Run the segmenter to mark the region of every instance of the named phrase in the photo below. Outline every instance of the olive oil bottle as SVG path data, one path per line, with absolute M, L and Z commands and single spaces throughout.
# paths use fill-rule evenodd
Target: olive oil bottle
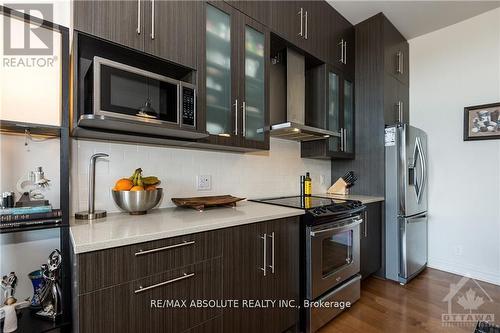
M 311 196 L 312 194 L 312 180 L 311 180 L 309 172 L 307 172 L 304 181 L 304 196 Z

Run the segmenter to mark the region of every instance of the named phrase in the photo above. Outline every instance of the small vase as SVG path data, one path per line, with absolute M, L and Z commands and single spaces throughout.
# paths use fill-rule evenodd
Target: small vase
M 34 294 L 31 300 L 31 304 L 30 307 L 33 308 L 39 308 L 41 307 L 40 300 L 40 291 L 41 291 L 44 284 L 44 280 L 43 278 L 42 271 L 41 270 L 37 270 L 27 274 L 30 279 L 32 283 L 34 291 Z

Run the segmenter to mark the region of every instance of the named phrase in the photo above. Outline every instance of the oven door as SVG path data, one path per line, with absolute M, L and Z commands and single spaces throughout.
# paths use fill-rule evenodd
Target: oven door
M 179 105 L 180 81 L 113 61 L 95 56 L 94 61 L 94 106 L 93 111 L 95 115 L 134 120 L 143 122 L 163 124 L 179 124 Z
M 306 256 L 307 274 L 306 278 L 307 282 L 307 298 L 311 300 L 315 299 L 329 290 L 358 273 L 360 269 L 360 264 L 359 249 L 360 245 L 359 226 L 364 220 L 358 215 L 353 217 L 329 223 L 311 227 L 307 227 L 306 242 L 307 255 Z

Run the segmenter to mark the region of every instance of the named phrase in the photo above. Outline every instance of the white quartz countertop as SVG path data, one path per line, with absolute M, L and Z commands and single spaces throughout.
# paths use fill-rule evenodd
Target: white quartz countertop
M 76 254 L 150 241 L 211 230 L 294 216 L 304 215 L 304 210 L 246 201 L 238 202 L 236 207 L 227 207 L 211 208 L 201 212 L 193 209 L 177 208 L 155 209 L 145 215 L 135 216 L 124 213 L 113 213 L 102 219 L 91 222 L 72 219 L 70 223 L 70 231 L 73 250 Z
M 319 195 L 337 199 L 353 200 L 357 200 L 362 202 L 363 204 L 367 204 L 376 202 L 380 202 L 385 200 L 385 198 L 381 196 L 373 196 L 359 195 L 351 194 L 347 195 L 329 194 L 319 194 Z

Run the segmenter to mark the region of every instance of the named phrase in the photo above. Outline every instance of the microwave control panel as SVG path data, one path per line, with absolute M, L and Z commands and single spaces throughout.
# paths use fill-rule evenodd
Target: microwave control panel
M 196 110 L 195 97 L 195 89 L 188 87 L 182 87 L 182 124 L 184 125 L 191 126 L 195 127 L 195 114 Z

